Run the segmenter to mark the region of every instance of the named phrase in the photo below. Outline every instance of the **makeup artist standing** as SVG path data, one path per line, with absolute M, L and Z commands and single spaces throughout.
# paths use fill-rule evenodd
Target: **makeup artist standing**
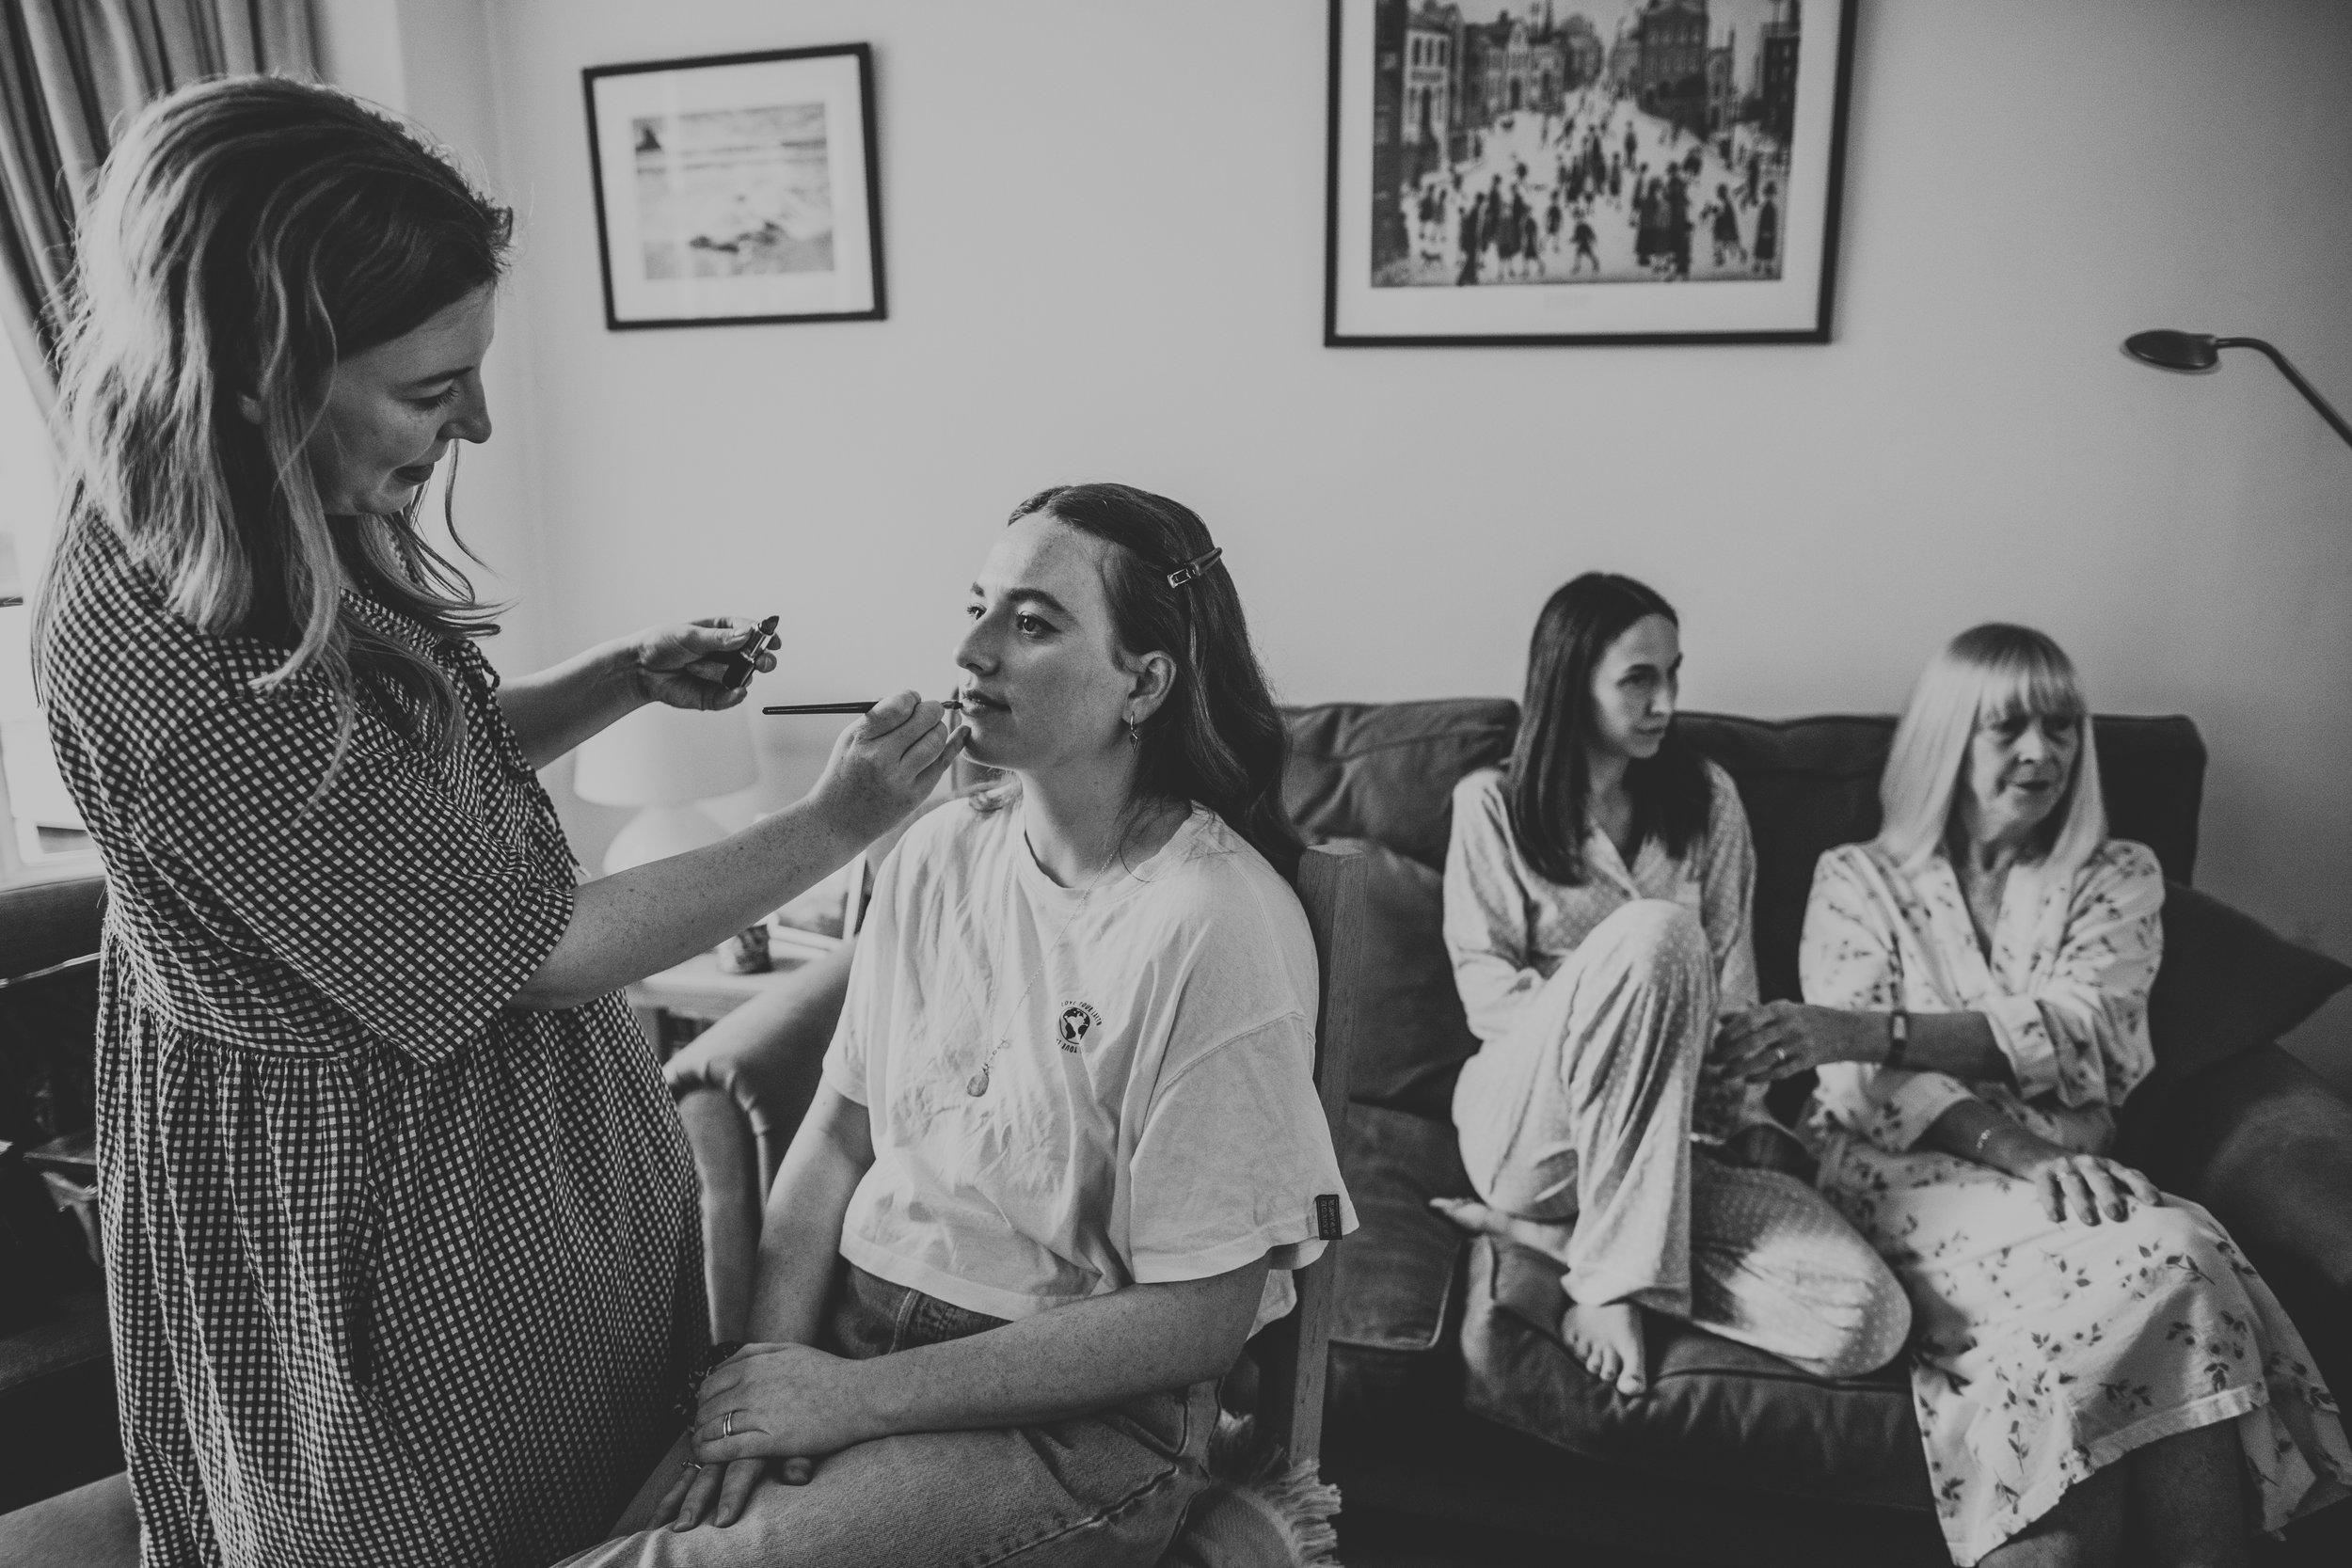
M 125 1446 L 151 1565 L 539 1564 L 596 1538 L 665 1441 L 705 1332 L 693 1169 L 668 1095 L 614 989 L 718 941 L 841 863 L 916 804 L 959 747 L 937 705 L 895 698 L 847 732 L 810 798 L 721 845 L 584 885 L 534 770 L 642 702 L 728 706 L 720 657 L 766 639 L 747 621 L 714 621 L 641 633 L 502 689 L 474 646 L 485 609 L 417 530 L 420 486 L 454 445 L 491 434 L 481 376 L 510 220 L 407 131 L 326 89 L 254 77 L 193 87 L 150 107 L 118 143 L 84 230 L 65 383 L 68 518 L 39 610 L 38 670 L 59 759 L 104 857 L 112 895 L 102 972 L 100 1177 Z

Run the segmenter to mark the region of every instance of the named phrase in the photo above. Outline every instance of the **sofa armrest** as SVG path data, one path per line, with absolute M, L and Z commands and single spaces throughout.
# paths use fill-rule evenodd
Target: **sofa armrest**
M 2352 1105 L 2308 1068 L 2276 1046 L 2265 1046 L 2217 1063 L 2181 1086 L 2150 1144 L 2149 1172 L 2163 1188 L 2200 1202 L 2218 1219 L 2281 1299 L 2335 1387 L 2352 1386 Z
M 845 996 L 850 955 L 846 948 L 798 966 L 755 998 L 721 1019 L 674 1056 L 663 1069 L 694 1156 L 701 1190 L 707 1289 L 714 1338 L 734 1339 L 748 1314 L 766 1194 L 787 1147 L 819 1085 L 822 1062 Z

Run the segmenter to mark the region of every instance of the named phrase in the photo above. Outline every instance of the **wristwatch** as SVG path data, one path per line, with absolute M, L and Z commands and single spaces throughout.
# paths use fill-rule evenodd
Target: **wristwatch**
M 1907 1049 L 1909 1034 L 1909 1020 L 1907 1012 L 1898 1009 L 1889 1016 L 1889 1044 L 1886 1055 L 1880 1065 L 1886 1069 L 1902 1069 Z

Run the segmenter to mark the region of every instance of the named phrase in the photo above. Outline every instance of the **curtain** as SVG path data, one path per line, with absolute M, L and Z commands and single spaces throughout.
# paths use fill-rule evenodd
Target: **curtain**
M 0 0 L 0 318 L 44 412 L 53 402 L 58 361 L 58 321 L 66 301 L 74 223 L 111 143 L 112 132 L 141 106 L 174 88 L 206 77 L 267 71 L 316 80 L 316 51 L 309 0 Z

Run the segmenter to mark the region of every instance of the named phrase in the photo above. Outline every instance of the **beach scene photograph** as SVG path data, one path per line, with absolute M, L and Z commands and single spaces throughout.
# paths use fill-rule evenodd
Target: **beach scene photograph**
M 630 122 L 644 277 L 647 281 L 833 271 L 834 219 L 830 179 L 825 105 L 813 103 L 691 112 L 638 118 Z

